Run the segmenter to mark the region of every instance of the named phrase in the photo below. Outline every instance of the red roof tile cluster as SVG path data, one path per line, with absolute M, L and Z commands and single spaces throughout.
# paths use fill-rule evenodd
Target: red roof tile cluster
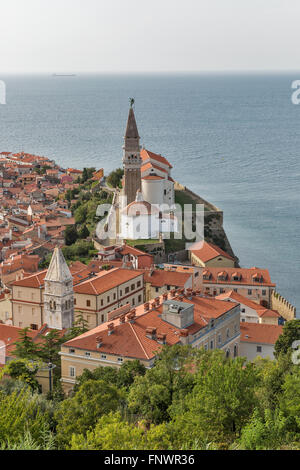
M 235 259 L 219 247 L 211 243 L 205 242 L 207 241 L 202 241 L 190 248 L 191 252 L 200 259 L 204 263 L 214 259 L 220 256 L 224 257 L 233 261 Z
M 259 343 L 273 345 L 275 344 L 278 338 L 283 332 L 283 326 L 277 325 L 273 325 L 256 323 L 242 322 L 240 325 L 241 336 L 240 341 L 250 343 Z

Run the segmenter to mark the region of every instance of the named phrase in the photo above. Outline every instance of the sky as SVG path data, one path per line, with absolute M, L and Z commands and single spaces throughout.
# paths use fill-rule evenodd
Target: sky
M 17 0 L 0 2 L 0 73 L 102 73 L 185 72 L 251 70 L 299 70 L 300 18 L 300 0 Z

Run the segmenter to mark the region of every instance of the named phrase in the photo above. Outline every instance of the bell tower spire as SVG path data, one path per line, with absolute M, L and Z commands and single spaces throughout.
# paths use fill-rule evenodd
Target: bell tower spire
M 137 191 L 141 189 L 141 164 L 142 162 L 140 154 L 140 138 L 138 132 L 134 111 L 133 106 L 135 102 L 133 98 L 130 98 L 130 105 L 126 129 L 124 138 L 123 153 L 124 181 L 124 194 L 127 198 L 127 204 L 129 204 L 135 200 Z
M 73 280 L 70 271 L 60 248 L 56 247 L 54 250 L 53 254 L 45 279 L 44 304 L 44 318 L 49 328 L 60 329 L 71 328 L 73 324 L 74 314 L 74 303 Z

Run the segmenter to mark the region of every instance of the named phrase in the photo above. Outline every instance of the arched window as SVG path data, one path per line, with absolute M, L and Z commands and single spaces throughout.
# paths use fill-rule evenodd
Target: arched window
M 229 358 L 230 356 L 230 349 L 227 349 L 226 352 L 226 358 Z
M 234 347 L 234 357 L 237 357 L 238 353 L 238 349 L 236 344 Z

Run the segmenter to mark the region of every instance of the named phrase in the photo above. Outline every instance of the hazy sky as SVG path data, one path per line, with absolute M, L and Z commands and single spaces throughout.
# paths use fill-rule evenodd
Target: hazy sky
M 0 2 L 0 73 L 15 72 L 120 72 L 234 70 L 264 69 L 299 69 L 300 24 L 300 0 L 9 0 Z

